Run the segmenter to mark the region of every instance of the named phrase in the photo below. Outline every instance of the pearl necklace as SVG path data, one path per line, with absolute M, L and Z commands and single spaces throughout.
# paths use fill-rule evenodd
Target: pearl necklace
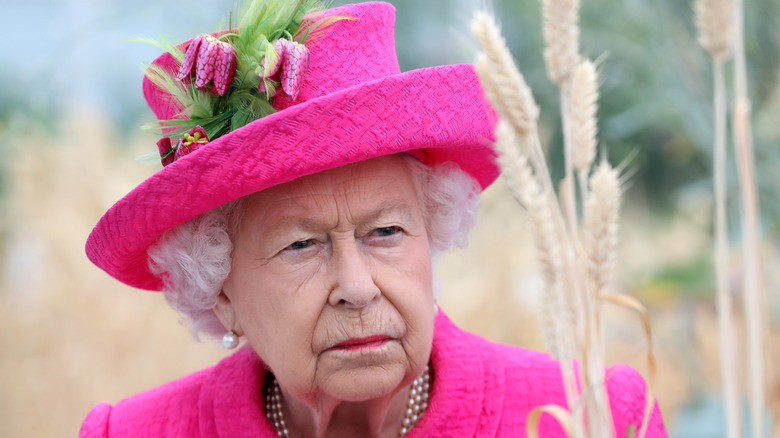
M 429 367 L 427 364 L 423 372 L 411 385 L 402 426 L 399 432 L 399 437 L 405 435 L 417 422 L 421 417 L 427 408 L 430 389 L 430 372 Z M 274 426 L 279 436 L 285 438 L 289 438 L 289 430 L 284 418 L 281 389 L 275 377 L 269 373 L 267 386 L 265 392 L 265 401 L 266 415 L 268 419 Z

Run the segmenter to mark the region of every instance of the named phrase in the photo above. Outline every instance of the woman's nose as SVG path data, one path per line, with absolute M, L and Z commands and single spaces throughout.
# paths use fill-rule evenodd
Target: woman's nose
M 356 240 L 350 239 L 346 241 L 333 242 L 333 252 L 330 264 L 331 289 L 329 297 L 329 303 L 334 306 L 342 306 L 350 308 L 362 308 L 366 306 L 379 296 L 381 292 L 374 280 L 374 276 L 366 255 L 362 253 Z

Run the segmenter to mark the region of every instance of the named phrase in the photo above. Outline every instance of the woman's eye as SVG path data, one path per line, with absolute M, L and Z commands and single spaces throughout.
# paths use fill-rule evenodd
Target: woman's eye
M 309 240 L 301 240 L 303 241 L 299 241 L 295 242 L 288 247 L 288 249 L 295 250 L 300 250 L 305 249 L 311 246 L 313 241 Z
M 390 236 L 397 233 L 399 231 L 399 227 L 395 226 L 390 226 L 392 227 L 385 227 L 379 228 L 374 231 L 375 235 L 381 237 Z

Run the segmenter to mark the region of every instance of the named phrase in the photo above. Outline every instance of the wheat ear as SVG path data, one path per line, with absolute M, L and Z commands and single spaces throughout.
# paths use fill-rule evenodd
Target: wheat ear
M 696 0 L 694 6 L 696 23 L 698 30 L 698 41 L 707 52 L 714 58 L 725 58 L 730 54 L 732 45 L 732 0 Z
M 587 180 L 590 168 L 596 156 L 597 112 L 599 95 L 598 90 L 598 80 L 595 65 L 589 60 L 585 59 L 579 63 L 572 76 L 570 99 L 567 116 L 570 121 L 572 156 L 572 164 L 578 175 L 581 194 L 583 204 L 587 203 Z
M 744 9 L 743 0 L 733 0 L 732 7 L 734 70 L 734 84 L 735 94 L 732 118 L 735 151 L 739 177 L 743 246 L 743 269 L 745 277 L 743 298 L 745 314 L 747 341 L 748 375 L 748 393 L 753 437 L 758 438 L 762 436 L 765 413 L 764 364 L 764 352 L 768 318 L 764 302 L 759 249 L 759 201 L 756 181 L 752 132 L 750 119 L 751 105 L 748 94 L 745 50 L 744 45 Z
M 472 22 L 472 30 L 482 48 L 484 56 L 482 60 L 477 59 L 477 68 L 480 79 L 491 84 L 484 89 L 492 91 L 491 100 L 499 112 L 514 128 L 520 137 L 529 135 L 535 130 L 539 112 L 531 91 L 524 79 L 515 65 L 510 51 L 494 19 L 487 12 L 479 11 Z
M 479 11 L 472 22 L 472 30 L 483 51 L 477 56 L 476 71 L 488 97 L 503 119 L 513 127 L 525 149 L 531 161 L 542 186 L 542 190 L 551 205 L 557 202 L 545 155 L 538 136 L 537 124 L 539 109 L 523 76 L 517 68 L 507 45 L 493 17 L 484 11 Z M 557 226 L 564 227 L 563 215 L 556 205 L 552 213 Z
M 585 208 L 583 244 L 587 255 L 587 267 L 592 293 L 598 296 L 607 292 L 614 276 L 615 265 L 617 257 L 618 225 L 620 198 L 620 190 L 618 172 L 604 160 L 596 169 L 590 179 L 590 195 Z
M 545 44 L 544 55 L 548 76 L 550 80 L 560 85 L 568 79 L 579 60 L 579 30 L 578 21 L 580 0 L 544 0 L 542 4 L 543 14 L 543 36 Z

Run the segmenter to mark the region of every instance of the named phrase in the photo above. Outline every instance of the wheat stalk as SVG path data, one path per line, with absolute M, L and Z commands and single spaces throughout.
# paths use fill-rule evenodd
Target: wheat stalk
M 516 170 L 527 168 L 527 162 L 518 164 L 518 158 L 508 147 L 504 166 L 512 170 L 507 174 L 517 174 L 520 182 L 514 185 L 509 178 L 510 190 L 512 185 L 517 187 L 512 191 L 517 199 L 531 211 L 536 211 L 529 216 L 539 218 L 544 217 L 553 218 L 532 220 L 540 230 L 535 232 L 538 258 L 546 273 L 546 289 L 550 294 L 548 301 L 550 307 L 566 308 L 565 315 L 573 315 L 578 297 L 563 281 L 565 269 L 560 264 L 566 264 L 571 258 L 567 253 L 557 257 L 548 257 L 557 252 L 560 245 L 550 238 L 558 239 L 566 234 L 563 217 L 558 206 L 546 161 L 539 139 L 537 126 L 538 110 L 530 89 L 514 63 L 512 56 L 493 18 L 484 12 L 479 12 L 472 23 L 473 31 L 483 50 L 477 58 L 476 69 L 485 90 L 492 103 L 513 129 L 508 131 L 505 123 L 498 134 L 503 139 L 511 138 L 512 130 L 517 134 L 542 180 L 541 185 L 522 182 L 523 171 Z M 574 367 L 571 360 L 561 360 L 561 370 L 568 405 L 574 418 L 582 418 L 582 408 L 579 399 Z M 563 357 L 571 357 L 576 349 L 576 336 L 571 332 L 565 333 L 565 325 L 557 324 L 551 330 L 546 330 L 546 341 L 551 344 L 553 352 Z M 582 421 L 575 421 L 572 426 L 574 438 L 584 437 Z M 499 145 L 514 145 L 516 140 L 499 141 Z M 550 232 L 550 226 L 554 227 L 554 232 Z
M 545 43 L 544 54 L 548 76 L 560 88 L 560 106 L 564 144 L 565 178 L 561 181 L 560 190 L 566 227 L 568 234 L 565 251 L 569 259 L 567 280 L 576 295 L 580 296 L 584 340 L 582 344 L 583 382 L 588 389 L 584 400 L 588 417 L 587 426 L 590 437 L 608 436 L 612 429 L 611 412 L 603 377 L 604 359 L 602 333 L 600 322 L 600 301 L 590 288 L 584 270 L 579 264 L 578 255 L 580 250 L 574 176 L 574 154 L 577 146 L 587 149 L 588 138 L 578 137 L 583 134 L 595 140 L 595 119 L 590 117 L 591 111 L 595 116 L 595 68 L 591 78 L 584 78 L 589 72 L 583 72 L 579 79 L 576 100 L 574 102 L 573 76 L 579 62 L 579 29 L 578 24 L 579 0 L 543 0 L 543 35 Z M 587 196 L 587 189 L 584 180 L 581 186 L 583 201 Z M 582 174 L 587 175 L 589 166 L 583 166 Z M 589 132 L 589 121 L 593 123 L 593 133 Z M 588 160 L 581 156 L 580 161 Z M 593 83 L 585 84 L 589 79 Z
M 562 427 L 566 436 L 571 436 L 575 434 L 571 426 L 573 422 L 573 419 L 571 414 L 558 405 L 551 404 L 537 407 L 531 410 L 528 416 L 526 427 L 526 431 L 528 438 L 539 438 L 538 428 L 543 414 L 547 414 L 553 417 Z
M 756 182 L 752 131 L 750 119 L 751 105 L 748 94 L 745 50 L 744 45 L 744 9 L 743 0 L 732 0 L 732 18 L 734 66 L 734 83 L 735 95 L 732 114 L 732 123 L 739 178 L 743 242 L 743 269 L 745 277 L 743 298 L 746 324 L 748 361 L 748 391 L 753 437 L 758 438 L 762 436 L 765 412 L 764 375 L 764 350 L 768 319 L 762 291 L 763 284 L 761 274 L 759 247 L 759 202 Z
M 545 56 L 548 66 L 548 74 L 560 87 L 562 119 L 566 160 L 566 177 L 561 181 L 560 202 L 556 195 L 539 137 L 537 125 L 538 109 L 531 93 L 492 17 L 483 12 L 477 14 L 471 26 L 483 50 L 477 57 L 476 69 L 487 95 L 503 119 L 496 130 L 498 159 L 513 197 L 528 211 L 544 285 L 543 335 L 550 351 L 561 360 L 561 370 L 571 415 L 555 417 L 565 426 L 570 426 L 573 437 L 614 437 L 611 414 L 604 376 L 604 354 L 601 324 L 601 301 L 614 273 L 619 197 L 618 172 L 605 163 L 595 172 L 591 185 L 593 193 L 588 192 L 587 178 L 595 156 L 597 98 L 597 76 L 592 62 L 584 61 L 578 66 L 578 1 L 552 1 L 545 2 Z M 581 236 L 578 223 L 573 173 L 575 164 L 580 177 L 586 224 Z M 571 357 L 582 362 L 579 374 L 584 392 L 580 396 Z M 648 388 L 648 407 L 641 434 L 646 430 L 652 405 L 652 381 Z M 536 421 L 529 420 L 528 436 L 537 436 Z M 614 300 L 624 306 L 627 301 L 646 315 L 641 305 L 629 300 Z M 535 419 L 546 407 L 534 411 Z M 584 199 L 591 196 L 593 200 L 585 205 Z M 517 144 L 522 144 L 522 152 L 518 151 Z
M 716 57 L 713 66 L 715 88 L 714 95 L 715 138 L 713 161 L 713 180 L 715 196 L 715 236 L 716 303 L 718 314 L 718 328 L 720 344 L 720 358 L 726 414 L 727 434 L 728 438 L 737 438 L 741 436 L 741 418 L 735 346 L 732 297 L 729 285 L 729 259 L 730 249 L 728 239 L 727 211 L 726 150 L 726 110 L 723 60 Z
M 731 0 L 697 0 L 695 4 L 696 22 L 699 32 L 698 40 L 703 47 L 713 58 L 714 96 L 714 124 L 715 128 L 713 162 L 713 178 L 715 205 L 714 219 L 715 225 L 715 261 L 718 322 L 719 356 L 724 393 L 727 437 L 737 438 L 741 436 L 741 419 L 739 403 L 739 394 L 733 325 L 731 292 L 729 288 L 729 246 L 727 234 L 726 163 L 726 93 L 724 77 L 724 63 L 731 50 Z
M 542 6 L 543 14 L 543 36 L 545 44 L 544 53 L 548 77 L 559 86 L 561 119 L 563 138 L 563 150 L 565 169 L 565 177 L 560 183 L 560 194 L 564 222 L 569 238 L 563 241 L 567 243 L 564 249 L 567 260 L 569 286 L 575 295 L 581 298 L 585 340 L 582 345 L 586 348 L 594 348 L 595 336 L 589 321 L 592 312 L 599 310 L 588 292 L 586 283 L 582 277 L 582 272 L 577 256 L 579 252 L 578 225 L 573 164 L 572 124 L 570 106 L 571 76 L 579 61 L 579 0 L 543 0 Z M 589 412 L 604 408 L 591 405 L 594 401 L 590 396 L 586 401 Z M 583 361 L 596 360 L 598 356 L 590 355 L 583 351 Z M 588 425 L 589 429 L 599 428 L 599 422 L 590 421 Z M 585 385 L 589 384 L 587 370 L 584 377 Z M 589 369 L 589 363 L 584 363 L 585 370 Z
M 620 193 L 618 172 L 603 161 L 594 172 L 590 180 L 590 194 L 584 210 L 583 244 L 587 285 L 588 327 L 586 373 L 586 382 L 592 386 L 590 409 L 594 409 L 599 421 L 589 421 L 590 437 L 607 436 L 612 425 L 607 393 L 603 381 L 604 355 L 600 296 L 606 293 L 613 276 L 616 257 L 618 221 Z

